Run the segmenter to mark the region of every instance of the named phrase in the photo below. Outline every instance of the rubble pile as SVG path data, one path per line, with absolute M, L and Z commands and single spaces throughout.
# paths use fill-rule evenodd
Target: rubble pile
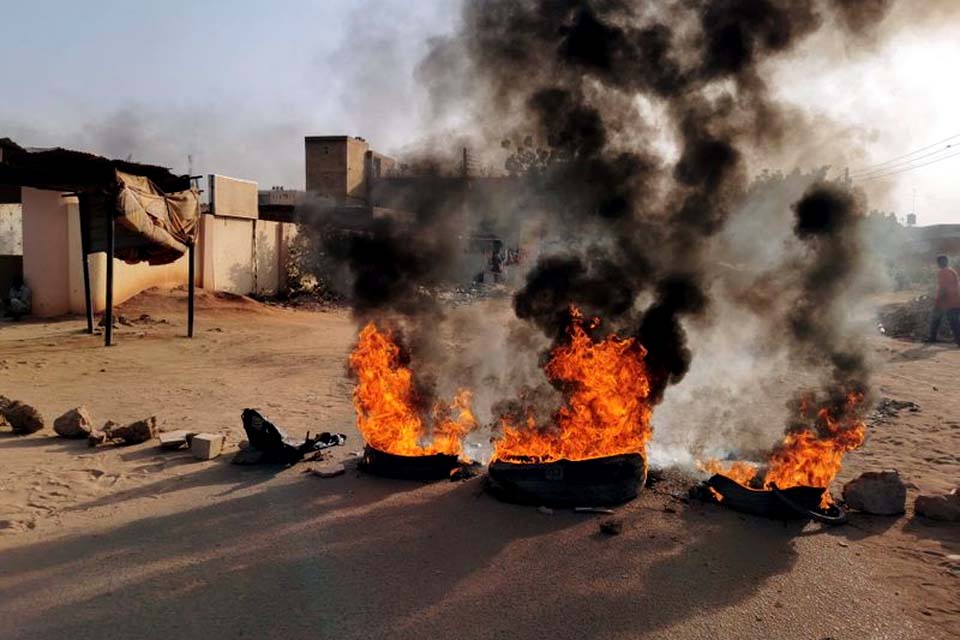
M 251 296 L 268 305 L 311 311 L 321 311 L 340 308 L 347 306 L 349 301 L 343 295 L 332 289 L 318 285 L 311 288 L 281 293 L 269 298 L 258 298 Z
M 101 429 L 92 431 L 88 437 L 89 446 L 96 446 L 108 442 L 117 442 L 128 445 L 139 444 L 158 437 L 157 418 L 152 416 L 126 425 L 119 424 L 108 420 Z
M 896 303 L 884 305 L 878 310 L 877 317 L 878 328 L 882 334 L 897 338 L 910 338 L 920 340 L 925 339 L 929 330 L 931 313 L 934 307 L 934 301 L 931 296 L 923 295 L 904 303 Z M 938 339 L 948 341 L 952 339 L 949 328 L 949 323 L 942 322 L 938 334 Z
M 868 422 L 872 425 L 888 424 L 894 422 L 901 412 L 905 410 L 912 413 L 916 413 L 920 411 L 920 407 L 916 402 L 899 400 L 887 397 L 883 397 L 877 404 L 875 408 L 869 415 Z

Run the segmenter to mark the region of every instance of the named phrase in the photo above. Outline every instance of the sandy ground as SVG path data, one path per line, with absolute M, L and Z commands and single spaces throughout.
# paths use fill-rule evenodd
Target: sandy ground
M 832 529 L 761 520 L 678 499 L 679 489 L 665 482 L 617 511 L 626 524 L 620 537 L 600 536 L 597 516 L 502 505 L 481 492 L 480 480 L 426 485 L 365 477 L 353 471 L 329 480 L 302 472 L 316 463 L 281 470 L 229 465 L 230 455 L 200 463 L 184 452 L 163 453 L 154 445 L 96 449 L 54 437 L 50 430 L 26 437 L 0 437 L 0 638 L 440 638 L 813 638 L 960 638 L 960 527 L 904 518 L 853 517 L 850 525 Z M 0 326 L 0 393 L 33 404 L 51 420 L 74 405 L 87 404 L 97 422 L 135 420 L 155 413 L 165 429 L 186 428 L 226 433 L 232 449 L 241 438 L 240 410 L 253 405 L 294 434 L 323 430 L 344 431 L 350 440 L 330 458 L 347 461 L 361 446 L 353 421 L 344 361 L 355 332 L 347 314 L 266 309 L 251 302 L 201 297 L 196 339 L 185 340 L 181 294 L 149 294 L 124 307 L 123 315 L 169 321 L 121 327 L 113 349 L 82 333 L 82 320 Z M 879 378 L 882 395 L 920 403 L 921 410 L 875 426 L 864 449 L 849 456 L 840 482 L 869 469 L 896 468 L 913 484 L 908 502 L 920 491 L 947 490 L 960 481 L 960 349 L 876 339 L 874 348 L 885 363 Z

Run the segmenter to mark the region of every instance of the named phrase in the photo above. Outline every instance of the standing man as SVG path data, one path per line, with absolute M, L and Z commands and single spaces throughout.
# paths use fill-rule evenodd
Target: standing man
M 935 306 L 931 320 L 927 342 L 936 342 L 940 325 L 944 314 L 947 317 L 954 341 L 960 346 L 960 279 L 955 271 L 948 266 L 949 262 L 947 256 L 937 256 L 937 263 L 940 269 L 937 275 L 937 290 Z

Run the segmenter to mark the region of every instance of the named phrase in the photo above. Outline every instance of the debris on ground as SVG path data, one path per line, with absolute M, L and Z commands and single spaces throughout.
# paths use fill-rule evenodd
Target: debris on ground
M 905 511 L 907 488 L 896 471 L 883 471 L 881 472 L 865 472 L 855 479 L 845 484 L 842 491 L 843 499 L 848 507 L 868 514 L 888 516 L 903 514 Z
M 623 526 L 623 520 L 619 518 L 607 518 L 599 522 L 599 532 L 605 535 L 612 536 L 618 535 L 622 532 Z
M 291 464 L 301 461 L 306 454 L 316 452 L 334 446 L 344 445 L 347 435 L 327 432 L 321 433 L 312 438 L 309 433 L 302 442 L 288 436 L 254 409 L 246 408 L 241 415 L 242 423 L 248 439 L 248 447 L 242 448 L 233 462 L 237 464 L 277 463 L 284 464 Z M 260 452 L 260 455 L 248 452 L 248 448 Z
M 266 298 L 251 297 L 267 305 L 311 311 L 321 311 L 340 308 L 349 304 L 346 298 L 334 290 L 318 285 L 312 288 L 288 292 L 284 292 L 272 297 Z
M 453 482 L 467 480 L 476 477 L 482 473 L 483 469 L 481 465 L 475 462 L 465 462 L 461 461 L 455 469 L 450 473 L 450 480 Z
M 0 396 L 0 413 L 6 425 L 10 427 L 14 434 L 21 435 L 26 435 L 34 433 L 43 429 L 45 425 L 44 419 L 37 409 L 25 403 Z
M 95 446 L 111 441 L 116 441 L 127 445 L 140 444 L 158 437 L 157 420 L 155 416 L 123 425 L 108 420 L 100 430 L 92 431 L 88 438 L 88 445 Z
M 960 486 L 947 495 L 922 495 L 917 497 L 914 507 L 915 515 L 946 522 L 960 522 Z
M 539 512 L 546 515 L 553 515 L 554 511 L 553 509 L 545 506 L 541 506 L 537 508 Z
M 315 476 L 326 479 L 337 477 L 345 474 L 346 470 L 345 466 L 342 464 L 335 464 L 311 469 L 308 472 Z
M 89 412 L 84 405 L 70 410 L 60 416 L 54 421 L 53 428 L 58 435 L 65 438 L 74 439 L 80 439 L 87 438 L 94 429 L 93 422 Z
M 189 445 L 191 439 L 197 432 L 185 430 L 176 430 L 174 431 L 167 431 L 159 433 L 160 447 L 166 450 L 175 450 L 183 448 Z
M 598 514 L 611 515 L 615 513 L 613 509 L 598 507 L 578 507 L 574 508 L 574 513 L 591 514 Z
M 877 323 L 880 333 L 892 337 L 922 340 L 928 337 L 931 314 L 934 308 L 934 300 L 931 296 L 923 295 L 903 303 L 893 303 L 882 306 L 877 313 Z M 949 342 L 952 338 L 949 328 L 948 323 L 942 322 L 937 338 Z
M 224 443 L 224 436 L 221 434 L 199 433 L 190 438 L 190 447 L 192 455 L 199 460 L 210 460 L 219 456 L 222 451 Z
M 868 418 L 868 422 L 872 425 L 885 424 L 894 421 L 902 411 L 907 411 L 912 413 L 916 413 L 920 411 L 920 407 L 916 402 L 910 401 L 898 400 L 884 396 L 878 403 Z

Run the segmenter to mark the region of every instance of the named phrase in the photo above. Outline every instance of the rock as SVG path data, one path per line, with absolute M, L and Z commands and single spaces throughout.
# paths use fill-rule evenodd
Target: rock
M 68 411 L 56 419 L 53 426 L 55 432 L 61 437 L 75 439 L 87 438 L 94 429 L 91 417 L 85 406 L 81 406 Z
M 15 434 L 24 435 L 34 433 L 43 429 L 45 425 L 42 415 L 33 407 L 22 402 L 1 397 L 0 395 L 0 412 Z
M 163 432 L 159 433 L 160 447 L 167 450 L 174 450 L 182 448 L 188 445 L 190 440 L 196 433 L 185 430 L 177 430 L 175 431 Z
M 960 522 L 960 488 L 959 488 L 946 495 L 922 495 L 917 497 L 914 507 L 916 515 L 936 520 L 950 522 Z
M 222 450 L 224 442 L 224 436 L 221 434 L 215 434 L 201 433 L 193 436 L 190 443 L 191 451 L 195 458 L 202 460 L 209 460 L 218 457 Z
M 152 416 L 151 417 L 125 425 L 118 425 L 112 422 L 105 424 L 103 430 L 107 438 L 113 440 L 121 440 L 126 444 L 137 444 L 142 443 L 157 437 L 158 431 L 156 421 L 156 417 Z
M 312 469 L 310 473 L 318 477 L 327 479 L 337 477 L 345 474 L 346 470 L 343 464 L 335 465 Z
M 867 472 L 862 474 L 857 478 L 845 484 L 842 493 L 844 501 L 848 507 L 865 513 L 877 515 L 898 515 L 905 512 L 907 487 L 896 471 L 885 471 L 881 472 Z
M 618 518 L 610 518 L 599 521 L 599 530 L 602 534 L 612 536 L 618 535 L 622 532 L 623 526 L 623 521 Z
M 89 447 L 95 447 L 105 442 L 107 437 L 103 431 L 98 430 L 94 430 L 88 435 L 87 440 Z

